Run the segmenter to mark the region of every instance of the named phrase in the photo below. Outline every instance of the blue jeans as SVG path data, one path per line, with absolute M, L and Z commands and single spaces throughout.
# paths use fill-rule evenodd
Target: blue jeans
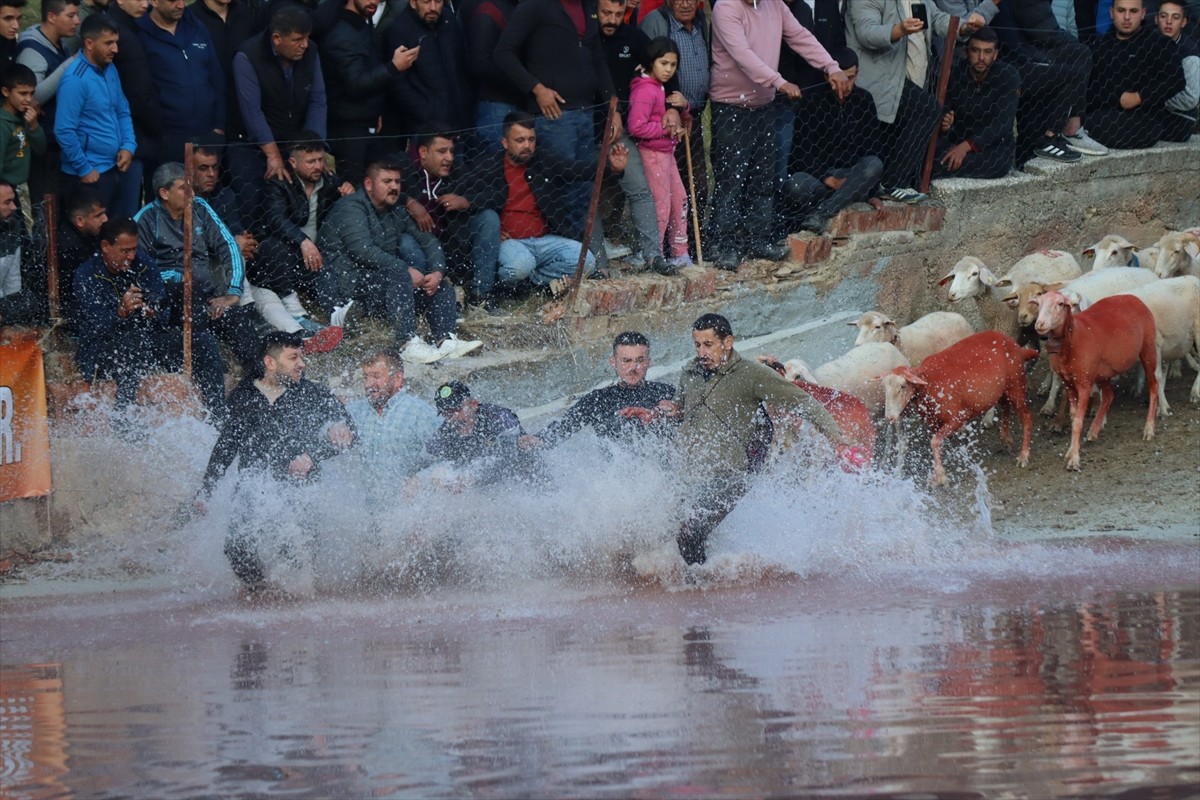
M 518 107 L 503 102 L 479 100 L 476 107 L 476 116 L 477 134 L 480 140 L 483 151 L 487 153 L 499 153 L 502 149 L 501 141 L 503 134 L 503 121 L 505 116 L 514 111 L 520 111 Z
M 490 209 L 485 209 L 471 216 L 468 225 L 472 258 L 474 265 L 474 273 L 470 292 L 471 300 L 478 301 L 485 299 L 492 291 L 496 283 L 500 248 L 500 222 L 498 213 Z
M 538 116 L 536 120 L 537 148 L 553 153 L 561 158 L 577 161 L 594 162 L 597 150 L 594 119 L 591 110 L 578 110 L 563 111 L 559 119 L 551 120 L 543 116 Z
M 627 135 L 621 140 L 628 152 L 628 163 L 618 182 L 628 201 L 632 223 L 638 235 L 638 251 L 649 261 L 659 256 L 663 255 L 659 233 L 655 203 L 646 178 L 640 153 L 633 139 Z
M 575 274 L 582 245 L 577 241 L 554 235 L 540 237 L 505 240 L 499 244 L 499 279 L 505 283 L 512 284 L 528 278 L 534 285 L 546 285 L 555 279 Z M 588 251 L 585 263 L 585 274 L 591 274 L 595 269 L 595 257 Z

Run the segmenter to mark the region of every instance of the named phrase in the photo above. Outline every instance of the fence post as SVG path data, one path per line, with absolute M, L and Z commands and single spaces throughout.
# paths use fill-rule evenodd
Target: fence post
M 183 331 L 183 374 L 190 380 L 192 376 L 192 333 L 193 261 L 192 257 L 193 243 L 193 171 L 194 161 L 193 144 L 189 141 L 185 146 L 184 164 L 185 176 L 186 203 L 183 213 L 183 251 L 182 255 L 183 277 L 182 327 Z
M 941 120 L 944 115 L 944 103 L 951 70 L 953 66 L 954 54 L 960 19 L 956 16 L 952 16 L 949 21 L 948 30 L 945 39 L 946 44 L 936 90 L 936 98 L 940 112 L 929 142 L 921 176 L 921 184 L 917 189 L 923 193 L 928 193 L 930 186 L 934 159 L 936 155 L 936 149 L 940 131 Z
M 57 250 L 57 197 L 53 194 L 45 194 L 43 198 L 43 213 L 46 226 L 47 246 L 47 289 L 50 321 L 52 325 L 58 321 L 60 316 L 60 298 L 58 269 L 59 265 Z
M 564 307 L 568 310 L 572 305 L 582 282 L 588 251 L 588 245 L 594 228 L 602 182 L 607 163 L 609 151 L 615 139 L 614 117 L 617 109 L 617 97 L 610 98 L 602 142 L 600 148 L 596 175 L 595 177 L 582 239 L 582 245 L 572 284 L 564 301 Z

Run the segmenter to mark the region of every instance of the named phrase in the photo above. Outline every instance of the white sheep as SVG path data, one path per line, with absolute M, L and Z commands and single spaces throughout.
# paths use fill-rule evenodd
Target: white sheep
M 1179 359 L 1185 359 L 1198 374 L 1192 386 L 1189 399 L 1194 403 L 1200 402 L 1200 278 L 1193 276 L 1182 276 L 1163 280 L 1158 280 L 1126 293 L 1142 299 L 1153 315 L 1156 323 L 1160 365 Z M 1170 413 L 1163 387 L 1163 382 L 1159 382 L 1159 416 L 1166 416 Z
M 1158 251 L 1157 245 L 1142 250 L 1120 235 L 1108 234 L 1095 244 L 1083 250 L 1083 255 L 1093 257 L 1092 272 L 1099 271 L 1114 267 L 1129 266 L 1153 269 Z
M 869 342 L 855 348 L 811 371 L 805 362 L 795 359 L 785 362 L 785 376 L 788 380 L 801 379 L 853 395 L 863 401 L 872 415 L 877 417 L 882 414 L 884 406 L 884 389 L 879 377 L 900 366 L 909 366 L 909 361 L 895 345 L 889 343 Z
M 940 351 L 973 334 L 974 330 L 970 324 L 962 315 L 952 312 L 932 312 L 901 328 L 887 315 L 874 311 L 864 313 L 857 321 L 847 323 L 858 328 L 859 332 L 855 342 L 856 347 L 871 342 L 886 342 L 895 345 L 905 356 L 914 369 L 927 357 Z
M 968 256 L 961 259 L 949 273 L 939 281 L 939 285 L 950 284 L 948 295 L 951 302 L 974 298 L 986 329 L 997 330 L 1016 339 L 1018 335 L 1017 319 L 1012 306 L 1002 300 L 1006 294 L 1031 282 L 1051 283 L 1070 280 L 1082 274 L 1077 261 L 1070 254 L 1060 251 L 1042 250 L 1021 258 L 1003 278 L 997 278 L 983 262 L 974 257 Z
M 1181 232 L 1170 232 L 1164 235 L 1156 245 L 1158 249 L 1157 259 L 1151 266 L 1159 278 L 1169 278 L 1184 275 L 1200 276 L 1200 228 Z

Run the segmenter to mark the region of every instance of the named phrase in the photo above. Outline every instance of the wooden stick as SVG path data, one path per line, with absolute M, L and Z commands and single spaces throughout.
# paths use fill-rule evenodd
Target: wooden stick
M 55 194 L 44 194 L 43 203 L 43 210 L 46 227 L 47 247 L 47 289 L 50 321 L 53 325 L 59 321 L 60 311 L 59 263 L 57 249 L 57 199 Z
M 929 143 L 924 163 L 919 191 L 923 193 L 928 193 L 930 186 L 934 160 L 939 136 L 942 116 L 944 116 L 944 103 L 953 62 L 955 46 L 960 21 L 957 16 L 952 16 L 949 21 L 948 30 L 945 38 L 946 46 L 938 79 L 936 97 L 939 108 L 943 109 L 933 130 Z
M 572 285 L 564 299 L 564 308 L 569 309 L 573 303 L 582 282 L 590 238 L 594 227 L 603 177 L 610 149 L 615 139 L 614 119 L 618 100 L 614 96 L 610 101 L 598 159 L 597 171 L 595 177 L 582 239 L 582 245 Z
M 690 123 L 684 129 L 685 155 L 687 168 L 691 210 L 697 257 L 697 265 L 702 267 L 704 262 L 702 250 L 699 215 L 695 185 L 692 152 L 690 145 Z
M 182 255 L 183 287 L 182 316 L 183 338 L 183 373 L 190 380 L 192 376 L 192 335 L 193 261 L 192 257 L 193 239 L 193 200 L 194 196 L 193 177 L 194 161 L 193 144 L 189 141 L 185 146 L 185 155 L 184 159 L 185 177 L 186 203 L 183 214 L 183 234 Z

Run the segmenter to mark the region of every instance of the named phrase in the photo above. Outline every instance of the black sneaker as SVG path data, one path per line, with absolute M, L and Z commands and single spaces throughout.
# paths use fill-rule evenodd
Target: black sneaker
M 807 215 L 800 221 L 799 228 L 803 231 L 810 232 L 819 235 L 824 235 L 826 231 L 826 220 L 820 215 L 814 212 Z
M 657 256 L 648 264 L 651 271 L 663 276 L 672 276 L 678 274 L 679 267 L 673 264 L 669 261 L 661 256 Z
M 1078 161 L 1082 158 L 1081 154 L 1070 147 L 1060 133 L 1046 139 L 1044 144 L 1035 151 L 1035 156 L 1046 158 L 1064 163 L 1070 163 Z
M 741 261 L 740 255 L 733 251 L 721 251 L 716 254 L 715 263 L 718 269 L 734 272 L 738 271 Z

